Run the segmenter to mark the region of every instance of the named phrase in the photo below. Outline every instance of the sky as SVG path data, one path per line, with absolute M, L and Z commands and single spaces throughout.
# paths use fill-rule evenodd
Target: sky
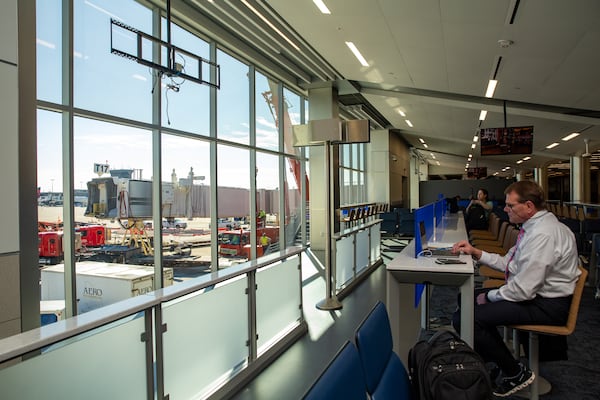
M 133 1 L 116 2 L 108 0 L 75 0 L 74 82 L 74 107 L 124 118 L 150 123 L 152 116 L 152 93 L 160 80 L 163 122 L 167 127 L 207 136 L 209 128 L 208 86 L 180 79 L 157 78 L 154 70 L 110 53 L 112 32 L 114 47 L 134 51 L 135 36 L 120 28 L 111 27 L 110 19 L 114 18 L 143 32 L 151 33 L 151 12 Z M 79 117 L 74 119 L 74 189 L 83 189 L 88 181 L 98 176 L 94 172 L 94 163 L 108 164 L 111 169 L 140 169 L 142 179 L 152 179 L 152 136 L 151 131 Z M 248 67 L 219 51 L 219 63 L 221 67 L 221 87 L 218 92 L 218 135 L 231 141 L 248 144 L 249 128 Z M 38 62 L 38 99 L 60 104 L 62 98 L 61 33 L 60 0 L 38 0 L 37 48 Z M 62 191 L 61 115 L 54 112 L 38 110 L 38 184 L 42 191 Z M 173 168 L 178 178 L 186 178 L 192 167 L 195 176 L 205 176 L 204 184 L 210 184 L 208 142 L 162 134 L 162 181 L 170 181 Z M 250 185 L 246 153 L 229 146 L 218 146 L 220 185 L 246 188 Z M 257 146 L 274 150 L 278 148 L 277 130 L 270 109 L 262 94 L 270 89 L 268 79 L 257 73 L 256 120 Z M 278 187 L 278 168 L 277 157 L 259 156 L 257 163 L 257 182 L 262 188 L 271 189 Z M 173 25 L 172 30 L 173 44 L 202 57 L 208 58 L 208 44 Z M 288 104 L 291 120 L 300 121 L 299 106 Z M 179 61 L 189 67 L 194 61 L 179 57 Z M 167 88 L 178 86 L 179 92 Z

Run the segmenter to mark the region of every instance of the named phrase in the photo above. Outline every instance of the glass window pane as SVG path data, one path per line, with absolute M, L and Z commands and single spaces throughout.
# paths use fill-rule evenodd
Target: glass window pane
M 217 161 L 218 197 L 217 212 L 219 221 L 249 221 L 250 211 L 250 191 L 249 150 L 223 145 L 218 145 L 217 150 Z M 243 229 L 226 229 L 219 233 L 219 266 L 227 266 L 244 259 L 250 259 L 250 231 Z
M 61 0 L 38 0 L 36 3 L 36 36 L 37 78 L 37 99 L 58 103 L 62 102 L 62 25 Z
M 259 257 L 270 252 L 279 241 L 279 223 L 281 215 L 279 208 L 279 157 L 275 155 L 259 152 L 256 153 L 256 185 L 257 191 L 256 198 L 257 210 L 257 225 L 258 229 L 257 242 L 257 256 Z
M 244 144 L 249 144 L 249 82 L 248 78 L 249 70 L 248 66 L 219 50 L 217 56 L 217 61 L 220 66 L 221 84 L 220 88 L 217 92 L 217 127 L 218 131 L 217 136 L 222 139 Z
M 301 97 L 287 89 L 284 89 L 284 112 L 283 117 L 285 122 L 284 127 L 284 153 L 300 155 L 300 147 L 293 147 L 293 136 L 292 125 L 296 125 L 301 124 L 301 111 L 300 107 Z
M 75 0 L 74 7 L 74 102 L 76 107 L 126 118 L 147 122 L 151 122 L 152 88 L 153 83 L 152 72 L 149 68 L 128 59 L 110 53 L 111 27 L 110 21 L 112 17 L 143 32 L 151 33 L 152 13 L 149 9 L 132 0 L 116 2 L 108 0 L 97 0 L 93 2 L 82 0 Z M 113 33 L 124 41 L 134 41 L 134 36 L 121 29 Z
M 203 85 L 174 76 L 170 77 L 162 75 L 161 81 L 162 105 L 162 125 L 167 127 L 208 136 L 210 131 L 210 102 L 209 98 L 210 92 L 209 86 Z M 209 43 L 186 31 L 177 25 L 171 24 L 172 43 L 177 46 L 198 56 L 209 59 Z M 182 64 L 184 70 L 197 68 L 197 63 L 187 59 L 178 52 L 176 63 Z M 166 37 L 166 20 L 163 18 L 163 37 Z M 196 76 L 192 71 L 188 71 L 189 75 Z M 161 57 L 166 59 L 166 54 Z
M 301 217 L 302 219 L 301 205 L 302 196 L 301 189 L 301 180 L 305 178 L 301 174 L 301 165 L 299 160 L 292 158 L 286 158 L 285 181 L 285 193 L 284 191 L 285 201 L 285 228 L 286 240 L 285 247 L 293 246 L 296 244 L 301 244 Z
M 279 139 L 277 127 L 278 121 L 278 83 L 266 77 L 257 71 L 255 77 L 256 81 L 255 85 L 256 89 L 256 144 L 257 148 L 279 151 Z
M 208 273 L 211 257 L 210 243 L 211 239 L 209 228 L 210 224 L 210 154 L 209 143 L 200 139 L 193 139 L 163 134 L 162 139 L 162 217 L 163 259 L 167 264 L 172 263 L 176 267 L 178 260 L 186 259 L 185 268 L 176 269 L 177 276 L 174 282 L 179 282 Z

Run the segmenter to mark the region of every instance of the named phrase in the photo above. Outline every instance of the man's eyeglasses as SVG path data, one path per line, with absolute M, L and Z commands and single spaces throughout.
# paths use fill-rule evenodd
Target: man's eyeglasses
M 527 202 L 525 201 L 521 202 L 518 202 L 513 204 L 509 203 L 505 203 L 505 207 L 506 207 L 512 210 L 515 206 L 519 204 L 523 204 Z

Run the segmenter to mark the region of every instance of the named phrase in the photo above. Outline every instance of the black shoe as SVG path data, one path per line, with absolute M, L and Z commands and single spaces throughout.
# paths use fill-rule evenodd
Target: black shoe
M 492 391 L 494 395 L 500 397 L 505 397 L 509 396 L 533 383 L 535 378 L 535 374 L 527 367 L 524 364 L 520 363 L 521 370 L 517 375 L 510 377 L 503 377 L 496 388 Z

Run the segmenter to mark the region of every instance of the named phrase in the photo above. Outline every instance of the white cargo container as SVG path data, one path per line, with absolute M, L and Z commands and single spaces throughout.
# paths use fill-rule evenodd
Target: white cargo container
M 154 267 L 90 261 L 76 262 L 76 275 L 78 311 L 85 312 L 129 298 L 151 292 L 154 288 Z M 41 269 L 41 300 L 64 300 L 64 264 L 59 264 Z M 163 268 L 163 275 L 164 286 L 172 286 L 173 278 L 173 268 Z
M 41 300 L 40 303 L 41 327 L 42 326 L 46 325 L 65 319 L 65 300 Z

